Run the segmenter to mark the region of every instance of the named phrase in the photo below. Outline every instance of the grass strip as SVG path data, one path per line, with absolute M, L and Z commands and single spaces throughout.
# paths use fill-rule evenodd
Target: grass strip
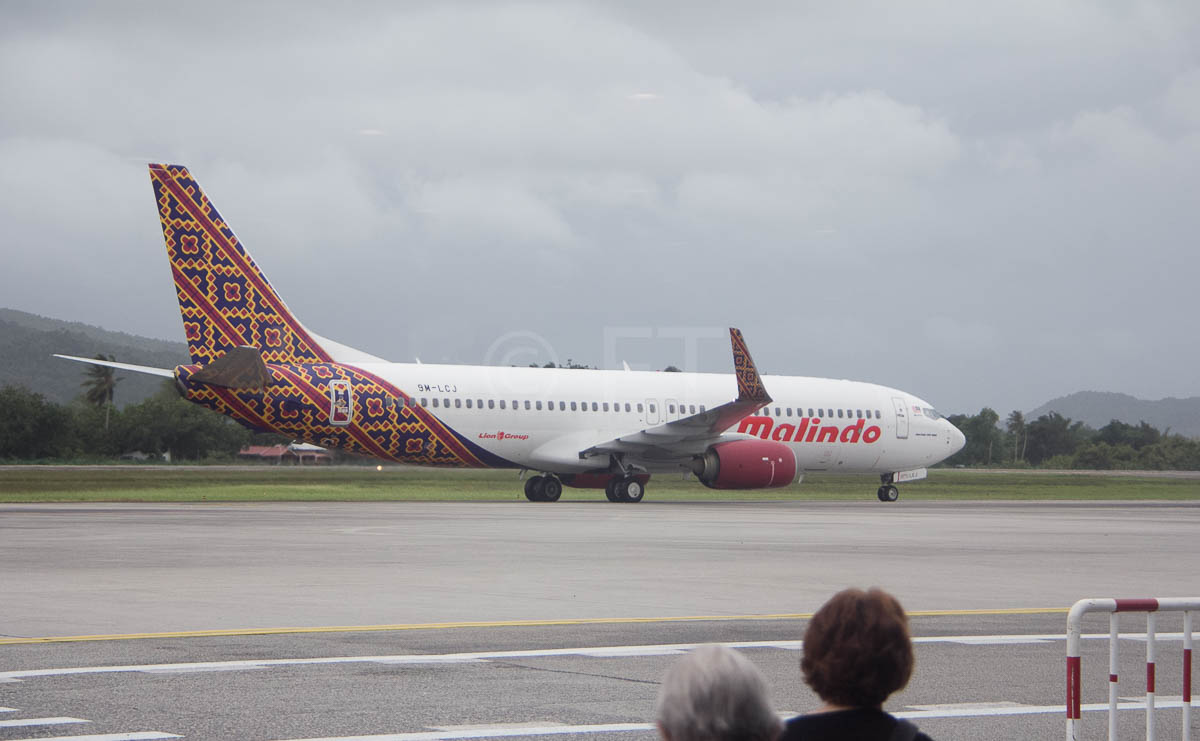
M 523 501 L 522 484 L 514 470 L 444 470 L 391 466 L 380 469 L 355 466 L 310 468 L 251 466 L 245 467 L 99 466 L 0 466 L 0 503 L 75 502 L 235 502 L 298 501 Z M 1049 500 L 1137 500 L 1200 501 L 1200 479 L 1129 475 L 1111 476 L 1079 473 L 1011 472 L 934 469 L 927 480 L 901 486 L 901 500 L 934 501 Z M 677 475 L 654 476 L 646 490 L 649 501 L 874 501 L 878 478 L 870 475 L 812 474 L 803 483 L 783 488 L 740 492 L 711 490 Z M 563 501 L 596 501 L 605 498 L 601 490 L 582 490 L 564 488 Z

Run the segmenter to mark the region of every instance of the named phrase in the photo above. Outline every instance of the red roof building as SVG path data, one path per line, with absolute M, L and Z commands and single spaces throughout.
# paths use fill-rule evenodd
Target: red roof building
M 239 451 L 238 458 L 247 461 L 253 461 L 270 463 L 276 465 L 312 465 L 331 464 L 332 458 L 327 450 L 318 446 L 300 443 L 295 443 L 288 445 L 258 446 L 254 445 L 248 446 Z

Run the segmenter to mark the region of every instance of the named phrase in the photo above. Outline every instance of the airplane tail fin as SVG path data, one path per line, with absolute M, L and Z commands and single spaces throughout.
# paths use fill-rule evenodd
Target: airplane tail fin
M 306 363 L 330 361 L 332 356 L 294 316 L 184 166 L 151 163 L 150 172 L 192 362 L 207 365 L 241 347 L 259 348 L 262 360 L 269 363 Z

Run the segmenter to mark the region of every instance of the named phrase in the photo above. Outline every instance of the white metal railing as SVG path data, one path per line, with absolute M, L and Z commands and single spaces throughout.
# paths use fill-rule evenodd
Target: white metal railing
M 1067 629 L 1067 646 L 1066 735 L 1067 741 L 1078 741 L 1081 733 L 1081 672 L 1080 651 L 1082 616 L 1091 612 L 1106 612 L 1110 614 L 1109 659 L 1109 741 L 1117 741 L 1118 670 L 1118 612 L 1147 612 L 1146 643 L 1146 741 L 1154 741 L 1156 640 L 1155 636 L 1156 624 L 1155 617 L 1157 612 L 1184 612 L 1183 640 L 1184 644 L 1182 698 L 1182 737 L 1184 741 L 1190 741 L 1190 730 L 1193 612 L 1200 611 L 1200 598 L 1144 599 L 1082 599 L 1069 610 Z

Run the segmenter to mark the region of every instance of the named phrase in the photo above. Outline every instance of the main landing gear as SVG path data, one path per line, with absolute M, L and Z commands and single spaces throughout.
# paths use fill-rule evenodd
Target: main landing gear
M 894 502 L 898 500 L 899 496 L 899 490 L 894 484 L 884 484 L 879 487 L 877 494 L 879 501 L 884 502 Z
M 645 493 L 645 485 L 649 475 L 627 472 L 614 475 L 598 473 L 584 474 L 564 474 L 564 478 L 574 487 L 597 488 L 605 483 L 606 498 L 611 502 L 637 503 L 643 500 Z M 553 502 L 560 499 L 563 489 L 563 483 L 558 476 L 548 473 L 533 476 L 525 480 L 524 491 L 526 498 L 532 502 Z
M 524 486 L 525 495 L 528 500 L 534 502 L 555 502 L 561 497 L 563 485 L 559 479 L 552 475 L 539 475 L 527 479 Z
M 643 483 L 636 478 L 612 479 L 607 485 L 605 489 L 607 499 L 611 502 L 618 502 L 637 503 L 643 499 L 645 492 Z

